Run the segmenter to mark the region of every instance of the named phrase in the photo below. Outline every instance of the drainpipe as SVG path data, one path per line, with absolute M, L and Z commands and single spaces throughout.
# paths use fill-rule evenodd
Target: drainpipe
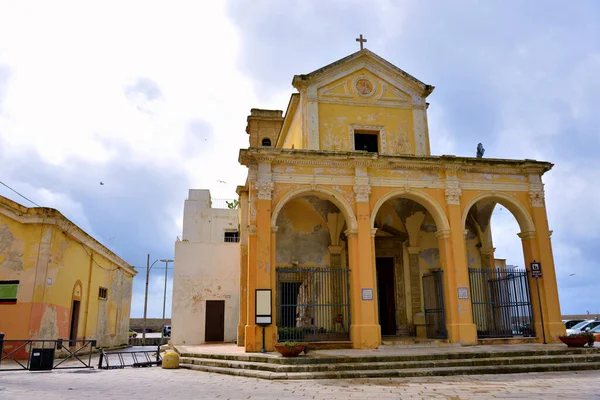
M 83 337 L 84 341 L 87 337 L 88 317 L 89 306 L 90 300 L 91 285 L 92 277 L 93 262 L 93 258 L 94 252 L 90 248 L 91 252 L 90 255 L 89 272 L 88 276 L 87 295 L 85 313 L 85 318 L 84 333 Z

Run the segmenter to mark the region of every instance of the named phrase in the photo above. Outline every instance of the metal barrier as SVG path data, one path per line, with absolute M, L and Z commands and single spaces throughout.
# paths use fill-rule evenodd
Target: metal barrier
M 349 295 L 349 270 L 340 268 L 298 268 L 278 267 L 276 271 L 277 275 L 277 316 L 278 342 L 292 341 L 307 342 L 330 341 L 346 341 L 350 339 L 349 327 L 351 322 Z
M 476 325 L 478 338 L 502 338 L 518 336 L 535 337 L 532 309 L 528 276 L 526 270 L 482 269 L 469 268 L 469 276 L 473 316 L 473 320 Z
M 154 365 L 162 365 L 162 358 L 160 354 L 160 344 L 156 350 L 131 351 L 107 352 L 101 349 L 98 367 L 100 369 L 122 369 L 129 366 L 136 368 L 143 367 L 150 367 Z
M 93 368 L 91 362 L 91 358 L 93 350 L 96 345 L 96 340 L 4 340 L 4 334 L 0 334 L 0 371 L 8 371 L 68 369 Z M 76 365 L 64 364 L 69 360 L 77 360 Z M 63 353 L 58 356 L 67 355 L 64 357 L 56 357 L 58 351 Z M 10 361 L 17 365 L 11 366 L 5 362 Z
M 424 311 L 426 327 L 426 333 L 428 338 L 443 339 L 447 339 L 447 331 L 445 323 L 443 288 L 442 276 L 443 270 L 433 271 L 423 276 L 422 280 L 423 284 L 423 289 Z

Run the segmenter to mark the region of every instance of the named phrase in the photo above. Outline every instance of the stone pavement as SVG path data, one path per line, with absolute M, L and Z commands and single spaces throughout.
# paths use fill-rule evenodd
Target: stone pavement
M 0 400 L 38 399 L 52 400 L 108 399 L 112 400 L 159 399 L 323 399 L 329 400 L 340 399 L 485 399 L 495 398 L 516 399 L 600 399 L 600 371 L 542 373 L 411 378 L 391 378 L 340 380 L 296 381 L 272 381 L 184 370 L 166 370 L 155 367 L 149 368 L 114 370 L 78 370 L 43 372 L 0 372 Z

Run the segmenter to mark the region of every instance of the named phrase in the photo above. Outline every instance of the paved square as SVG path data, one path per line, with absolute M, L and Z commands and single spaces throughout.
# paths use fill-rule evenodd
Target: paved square
M 137 369 L 131 368 L 120 370 L 75 370 L 44 372 L 0 372 L 0 400 L 40 399 L 51 400 L 109 399 L 113 400 L 156 399 L 327 399 L 482 399 L 496 398 L 515 399 L 519 398 L 536 399 L 600 399 L 600 371 L 542 373 L 415 378 L 392 378 L 340 380 L 288 381 L 270 381 L 186 370 L 166 370 L 155 367 Z

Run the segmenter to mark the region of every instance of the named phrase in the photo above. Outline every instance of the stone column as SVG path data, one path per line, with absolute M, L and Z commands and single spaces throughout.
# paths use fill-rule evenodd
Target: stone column
M 482 269 L 495 269 L 495 257 L 494 259 L 495 248 L 493 247 L 487 246 L 483 246 L 480 248 L 481 260 L 481 265 Z

